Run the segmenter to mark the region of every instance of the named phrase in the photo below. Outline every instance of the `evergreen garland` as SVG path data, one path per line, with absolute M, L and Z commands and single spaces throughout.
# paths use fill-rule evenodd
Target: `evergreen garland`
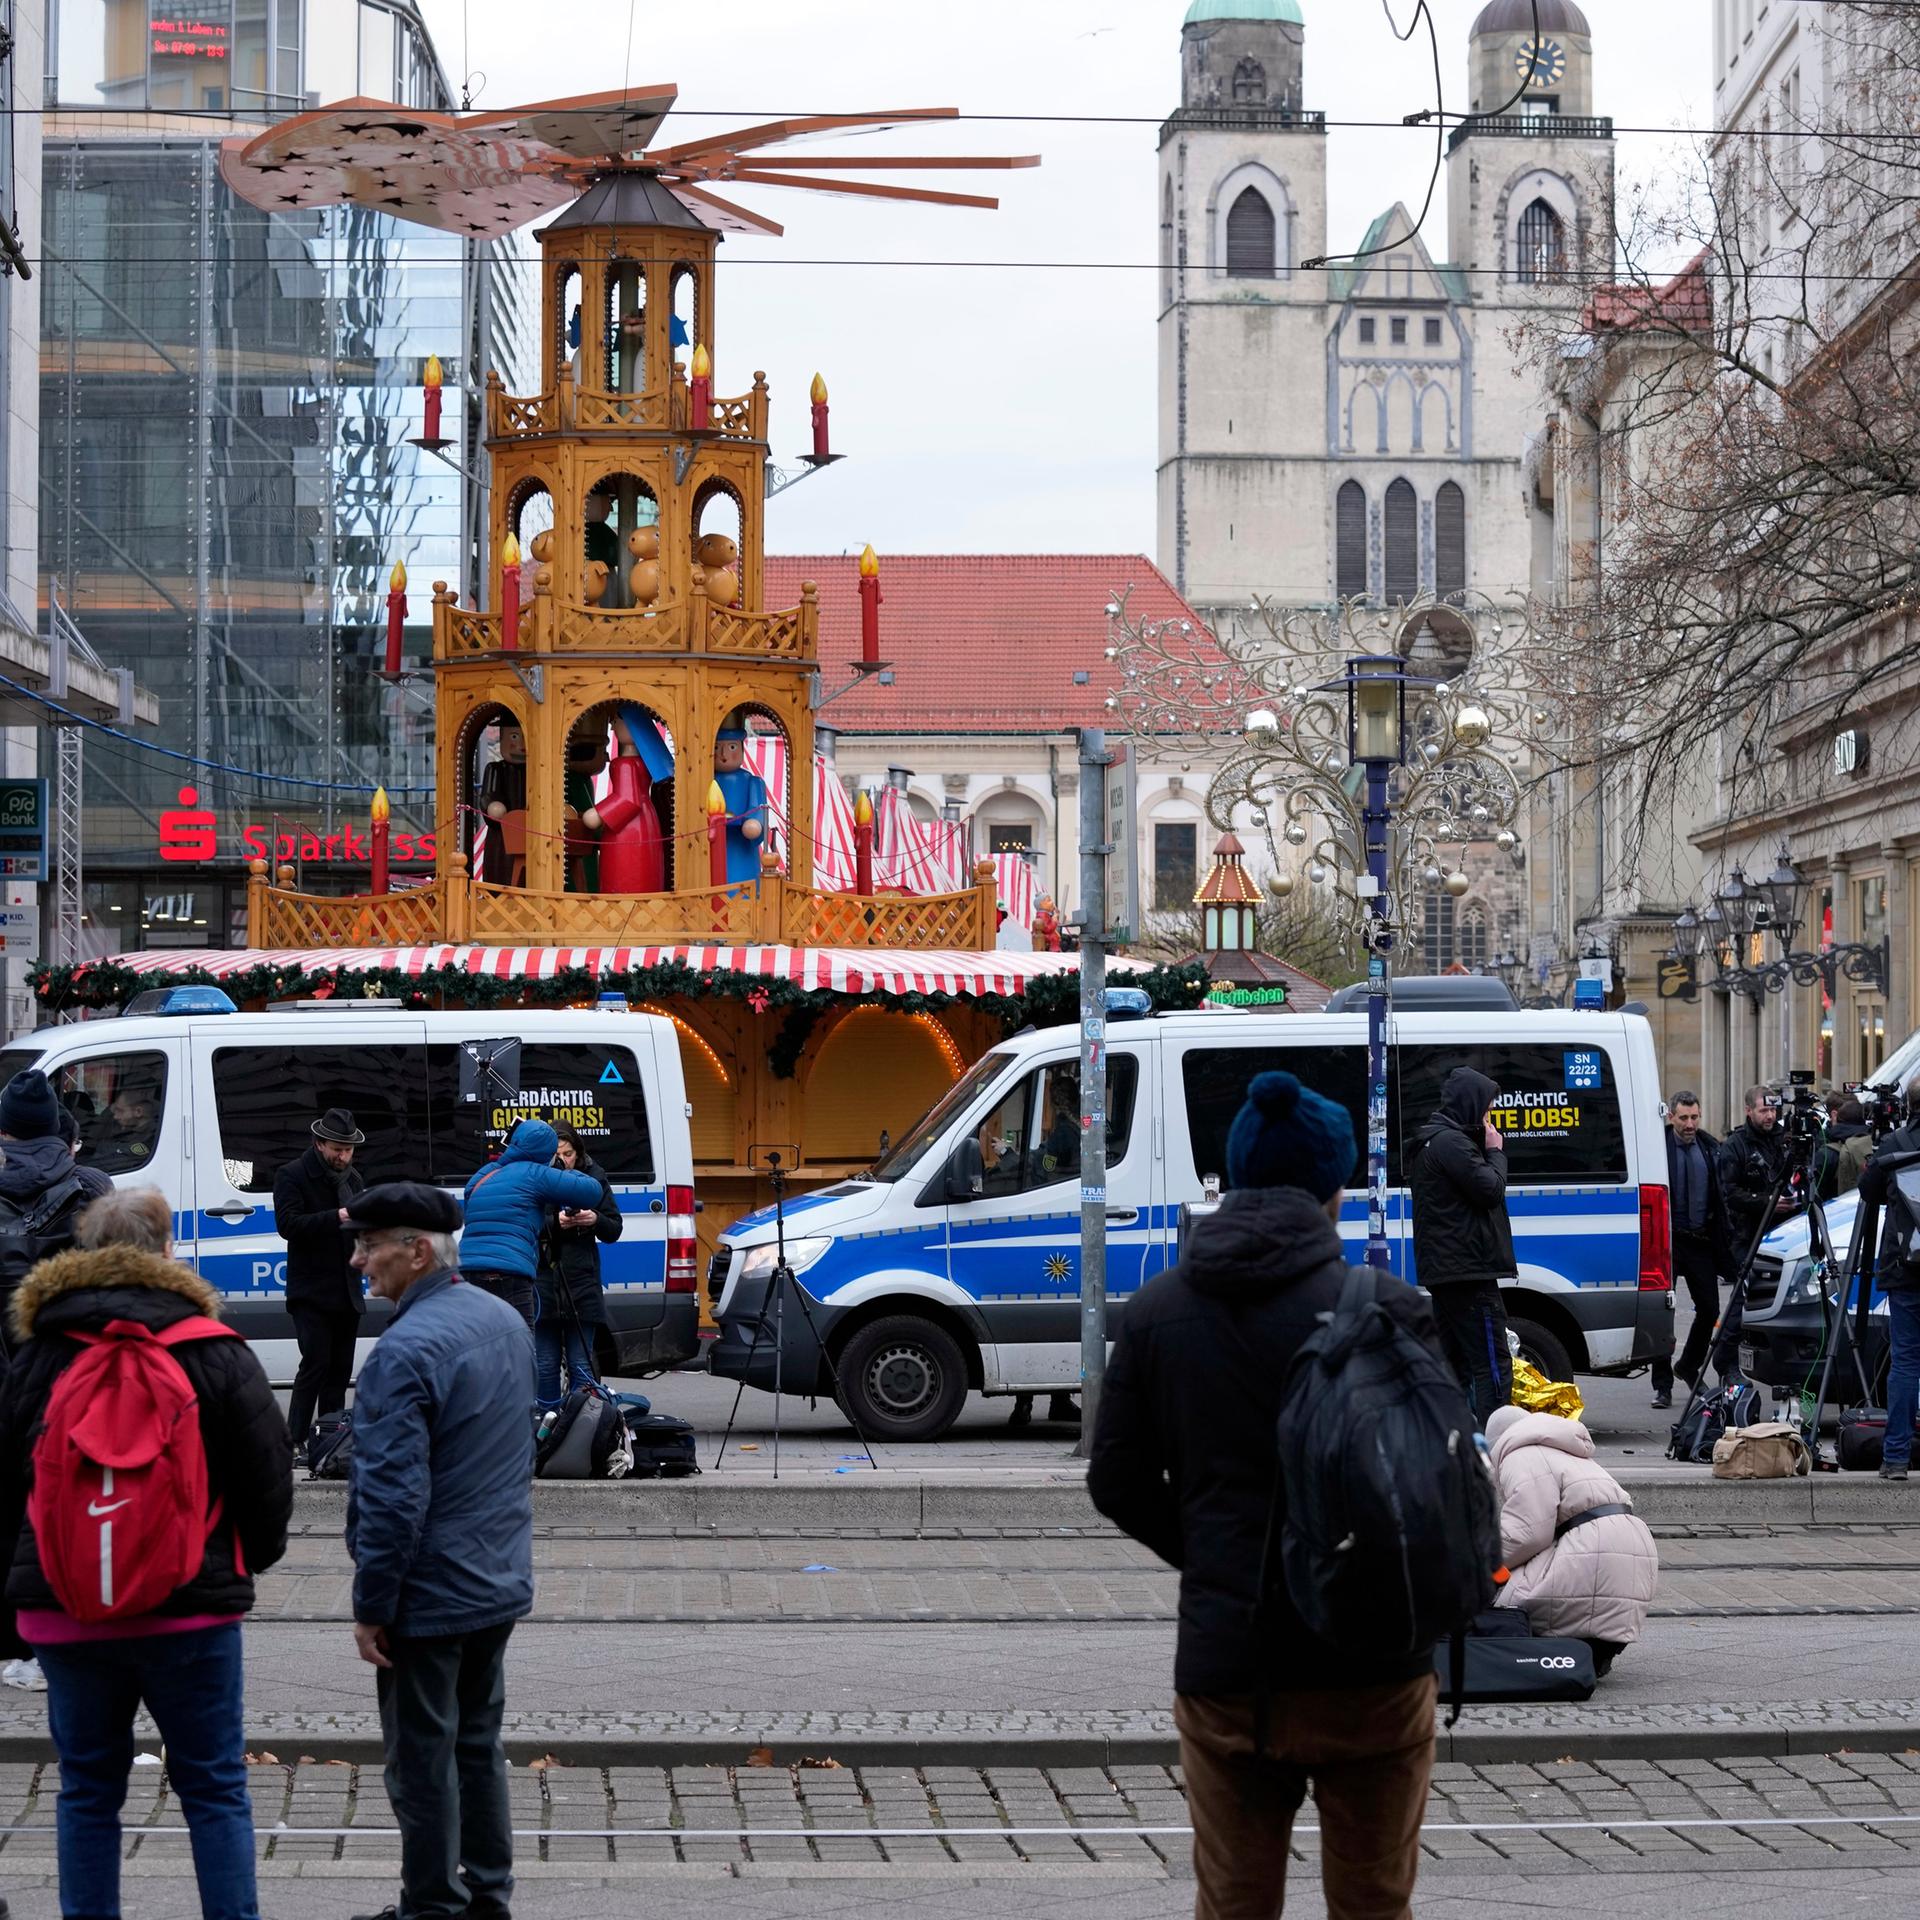
M 393 999 L 414 1010 L 481 1010 L 504 1007 L 551 1007 L 590 1002 L 601 993 L 620 992 L 633 1004 L 670 998 L 746 1000 L 756 1011 L 786 1010 L 767 1057 L 776 1077 L 791 1078 L 814 1025 L 833 1007 L 850 1000 L 905 1013 L 933 1012 L 957 1002 L 971 1002 L 997 1018 L 1004 1033 L 1074 1022 L 1078 1017 L 1078 978 L 1072 973 L 1037 975 L 1021 995 L 876 992 L 853 996 L 725 969 L 703 971 L 671 959 L 649 966 L 602 973 L 575 967 L 544 978 L 501 979 L 449 965 L 414 975 L 393 967 L 366 970 L 260 965 L 218 979 L 201 966 L 142 973 L 110 961 L 36 967 L 28 977 L 37 1003 L 49 1020 L 70 1009 L 119 1010 L 138 992 L 195 984 L 218 986 L 242 1007 L 258 1010 L 271 1001 L 320 998 Z M 1112 983 L 1145 989 L 1157 1012 L 1200 1006 L 1210 982 L 1202 965 L 1190 963 L 1133 973 L 1111 972 Z

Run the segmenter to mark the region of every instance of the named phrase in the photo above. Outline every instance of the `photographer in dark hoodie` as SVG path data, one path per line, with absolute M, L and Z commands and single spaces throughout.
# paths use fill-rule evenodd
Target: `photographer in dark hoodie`
M 1293 1821 L 1311 1780 L 1316 1801 L 1325 1903 L 1331 1920 L 1409 1912 L 1433 1753 L 1435 1679 L 1430 1648 L 1346 1654 L 1311 1636 L 1277 1579 L 1262 1593 L 1261 1573 L 1277 1489 L 1277 1420 L 1291 1360 L 1337 1303 L 1348 1269 L 1334 1221 L 1357 1157 L 1347 1110 L 1307 1089 L 1289 1072 L 1258 1075 L 1227 1137 L 1228 1190 L 1216 1212 L 1195 1222 L 1179 1265 L 1148 1283 L 1128 1306 L 1100 1397 L 1088 1489 L 1097 1508 L 1181 1573 L 1174 1708 L 1193 1828 L 1198 1920 L 1281 1911 Z M 1388 1311 L 1439 1350 L 1427 1301 L 1415 1288 L 1393 1285 L 1384 1300 Z
M 1491 1078 L 1471 1067 L 1454 1067 L 1443 1085 L 1439 1109 L 1417 1135 L 1409 1170 L 1416 1283 L 1430 1293 L 1442 1343 L 1482 1430 L 1492 1412 L 1512 1399 L 1512 1366 L 1500 1279 L 1517 1271 L 1505 1200 L 1507 1172 L 1502 1138 L 1490 1115 L 1501 1088 Z

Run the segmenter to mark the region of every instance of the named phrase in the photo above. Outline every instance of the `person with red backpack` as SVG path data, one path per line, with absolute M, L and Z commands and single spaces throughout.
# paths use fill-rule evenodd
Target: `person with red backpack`
M 78 1220 L 75 1247 L 35 1266 L 13 1298 L 14 1363 L 0 1384 L 0 1540 L 11 1547 L 5 1597 L 47 1675 L 50 1731 L 61 1762 L 57 1841 L 61 1913 L 105 1920 L 120 1913 L 121 1810 L 134 1757 L 134 1717 L 144 1704 L 161 1730 L 170 1783 L 188 1822 L 204 1920 L 258 1920 L 253 1823 L 245 1756 L 240 1621 L 254 1603 L 254 1575 L 283 1557 L 292 1505 L 292 1452 L 287 1430 L 261 1365 L 245 1341 L 218 1323 L 219 1296 L 171 1256 L 171 1209 L 156 1188 L 122 1189 L 95 1201 Z

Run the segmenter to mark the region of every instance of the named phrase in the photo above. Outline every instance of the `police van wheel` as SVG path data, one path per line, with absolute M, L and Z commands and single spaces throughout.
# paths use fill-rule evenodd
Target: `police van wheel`
M 839 1404 L 865 1435 L 877 1439 L 920 1441 L 936 1438 L 953 1426 L 969 1390 L 965 1360 L 957 1341 L 938 1325 L 914 1316 L 896 1314 L 857 1329 L 838 1358 Z
M 1510 1315 L 1508 1325 L 1519 1341 L 1520 1355 L 1550 1381 L 1573 1381 L 1574 1369 L 1566 1347 L 1558 1337 L 1536 1321 Z

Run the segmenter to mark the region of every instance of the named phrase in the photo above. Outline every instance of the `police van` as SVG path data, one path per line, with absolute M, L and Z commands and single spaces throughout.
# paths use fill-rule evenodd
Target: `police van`
M 952 1426 L 970 1390 L 991 1395 L 1073 1389 L 1079 1383 L 1078 1027 L 1020 1034 L 989 1051 L 869 1172 L 785 1204 L 785 1255 L 805 1300 L 778 1289 L 779 1316 L 767 1311 L 777 1255 L 774 1212 L 753 1212 L 724 1231 L 708 1273 L 719 1333 L 708 1352 L 712 1371 L 771 1390 L 777 1376 L 788 1393 L 834 1393 L 866 1434 L 900 1441 L 933 1439 Z M 1472 1065 L 1499 1083 L 1517 1271 L 1504 1296 L 1524 1353 L 1552 1377 L 1629 1371 L 1672 1349 L 1673 1311 L 1666 1164 L 1654 1050 L 1646 1019 L 1634 1014 L 1504 1011 L 1398 1012 L 1390 1047 L 1388 1233 L 1395 1270 L 1416 1283 L 1405 1163 L 1452 1067 Z M 1349 1109 L 1361 1151 L 1340 1222 L 1348 1256 L 1358 1261 L 1365 1246 L 1366 1025 L 1363 1011 L 1267 1015 L 1212 1009 L 1108 1022 L 1107 1269 L 1110 1332 L 1123 1321 L 1129 1297 L 1176 1257 L 1180 1210 L 1223 1183 L 1226 1134 L 1255 1074 L 1282 1067 Z
M 125 1015 L 20 1035 L 0 1050 L 0 1082 L 31 1066 L 43 1069 L 80 1126 L 80 1159 L 124 1185 L 156 1185 L 174 1208 L 176 1253 L 222 1293 L 226 1321 L 252 1341 L 274 1381 L 290 1381 L 298 1356 L 285 1306 L 285 1247 L 274 1228 L 273 1177 L 311 1145 L 310 1123 L 331 1106 L 349 1109 L 366 1138 L 353 1163 L 369 1184 L 405 1177 L 459 1190 L 521 1118 L 570 1121 L 616 1192 L 623 1235 L 600 1249 L 609 1323 L 599 1358 L 605 1371 L 631 1375 L 669 1368 L 699 1351 L 695 1211 L 688 1111 L 676 1034 L 660 1015 L 594 1011 L 421 1012 L 369 1001 L 312 1002 L 260 1014 L 240 1014 L 218 989 L 188 986 L 139 995 Z M 370 1298 L 358 1358 L 363 1358 L 391 1308 Z

